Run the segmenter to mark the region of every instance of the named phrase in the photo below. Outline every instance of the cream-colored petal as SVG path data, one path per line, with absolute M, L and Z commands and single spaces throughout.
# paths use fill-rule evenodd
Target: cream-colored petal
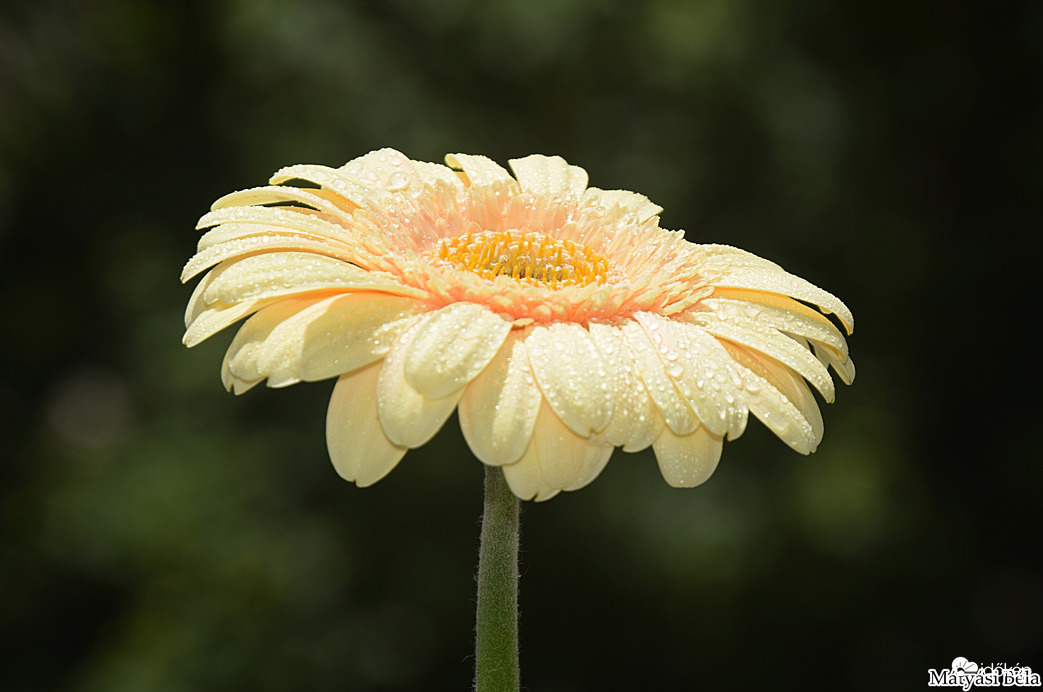
M 184 316 L 184 322 L 186 327 L 190 326 L 200 314 L 206 310 L 208 306 L 204 300 L 204 295 L 212 279 L 213 271 L 204 276 L 202 280 L 197 283 L 189 299 Z
M 211 205 L 212 211 L 225 208 L 289 203 L 302 204 L 348 223 L 350 216 L 348 212 L 354 205 L 346 204 L 347 200 L 341 200 L 341 207 L 328 197 L 329 193 L 317 190 L 304 189 L 290 186 L 262 186 L 230 193 L 220 198 Z
M 420 393 L 431 398 L 440 398 L 461 389 L 482 371 L 500 348 L 511 329 L 511 322 L 497 315 L 484 306 L 472 303 L 453 303 L 432 314 L 426 319 L 406 355 L 405 372 L 408 383 Z
M 358 253 L 347 246 L 332 244 L 327 240 L 299 233 L 281 232 L 271 232 L 266 234 L 243 237 L 225 242 L 209 247 L 193 256 L 185 266 L 181 276 L 182 282 L 186 282 L 201 272 L 219 263 L 265 252 L 304 252 L 331 256 L 347 262 L 358 262 Z
M 369 153 L 346 163 L 339 170 L 366 190 L 366 201 L 371 205 L 379 202 L 392 192 L 399 192 L 421 186 L 421 178 L 417 173 L 411 160 L 403 154 L 393 149 L 385 148 Z
M 773 359 L 746 349 L 748 360 L 744 362 L 756 373 L 764 377 L 790 401 L 794 404 L 804 418 L 811 426 L 814 436 L 814 442 L 816 447 L 821 440 L 824 432 L 824 424 L 818 403 L 807 384 L 798 374 L 785 365 Z
M 566 426 L 544 402 L 539 412 L 532 438 L 543 479 L 550 488 L 568 491 L 582 488 L 596 478 L 605 467 L 614 448 L 606 444 L 599 444 L 579 436 Z
M 591 336 L 604 359 L 606 372 L 611 376 L 607 379 L 613 399 L 613 411 L 611 419 L 602 433 L 609 444 L 622 447 L 626 452 L 635 452 L 648 447 L 658 436 L 665 424 L 656 409 L 638 372 L 634 355 L 621 330 L 616 326 L 592 322 L 589 327 Z
M 460 424 L 466 441 L 477 458 L 488 465 L 512 464 L 520 459 L 530 442 L 542 398 L 534 378 L 520 330 L 513 330 L 491 363 L 466 387 L 458 406 Z
M 815 354 L 824 365 L 832 366 L 840 378 L 842 382 L 848 385 L 852 384 L 856 374 L 856 368 L 851 358 L 847 357 L 842 359 L 829 349 L 820 347 L 818 343 L 813 343 L 812 348 Z
M 418 161 L 413 161 L 413 164 L 422 181 L 429 184 L 437 186 L 438 183 L 445 183 L 451 188 L 459 190 L 464 187 L 462 182 L 459 177 L 453 170 L 446 166 L 434 163 Z
M 226 390 L 232 392 L 237 396 L 243 394 L 262 382 L 264 378 L 259 378 L 251 380 L 244 380 L 237 377 L 231 373 L 228 362 L 227 350 L 226 355 L 222 360 L 221 369 L 221 377 L 222 383 Z
M 329 289 L 341 291 L 383 292 L 420 298 L 426 297 L 425 292 L 404 285 L 384 274 L 368 271 L 338 259 L 312 253 L 288 252 L 273 252 L 252 256 L 218 266 L 207 276 L 208 284 L 202 297 L 207 305 L 219 302 L 231 304 L 246 300 L 255 300 L 292 295 L 317 290 Z
M 523 499 L 548 500 L 562 490 L 576 490 L 590 483 L 605 467 L 613 450 L 611 446 L 597 441 L 581 438 L 564 425 L 544 401 L 538 415 L 532 441 L 520 459 L 516 462 L 502 467 L 508 483 L 514 493 Z
M 183 343 L 190 348 L 197 345 L 211 336 L 267 305 L 271 301 L 250 301 L 232 305 L 219 304 L 203 310 L 193 317 L 187 328 L 183 338 Z
M 447 154 L 445 158 L 446 163 L 451 169 L 464 171 L 472 186 L 485 186 L 500 183 L 506 184 L 510 188 L 517 189 L 517 183 L 504 168 L 485 156 L 462 154 Z
M 381 367 L 381 363 L 375 363 L 363 368 L 342 376 L 337 381 L 328 407 L 326 430 L 327 446 L 332 463 L 340 476 L 363 487 L 371 485 L 387 475 L 397 464 L 407 451 L 406 447 L 393 444 L 385 435 L 378 419 L 376 397 L 377 381 Z
M 328 239 L 333 242 L 351 246 L 356 242 L 356 234 L 348 227 L 327 220 L 309 209 L 282 207 L 247 206 L 218 209 L 207 213 L 197 222 L 197 229 L 211 228 L 199 240 L 197 250 L 201 251 L 219 244 L 242 237 L 271 233 L 300 233 L 307 236 Z
M 577 166 L 570 165 L 560 156 L 531 155 L 523 158 L 508 160 L 522 190 L 537 195 L 551 195 L 559 198 L 571 196 L 579 199 L 588 184 L 588 176 L 585 170 Z
M 301 352 L 300 380 L 316 381 L 348 372 L 385 355 L 398 335 L 419 319 L 416 315 L 418 309 L 411 301 L 394 296 L 358 293 L 340 297 L 332 301 L 327 311 L 309 325 L 303 333 L 304 346 Z M 275 386 L 270 379 L 269 386 Z
M 300 164 L 282 168 L 271 177 L 269 182 L 273 185 L 278 185 L 296 179 L 304 180 L 321 186 L 336 193 L 357 206 L 366 207 L 371 198 L 370 191 L 350 174 L 342 170 L 320 165 Z
M 597 206 L 603 213 L 612 217 L 629 215 L 635 223 L 642 223 L 659 214 L 663 209 L 649 200 L 646 196 L 625 190 L 602 190 L 598 188 L 590 187 L 584 192 L 584 201 Z
M 823 312 L 835 314 L 844 326 L 848 334 L 852 333 L 854 328 L 854 317 L 845 304 L 831 294 L 803 279 L 787 272 L 765 260 L 756 263 L 751 260 L 743 264 L 726 265 L 718 276 L 714 277 L 713 282 L 716 287 L 747 289 L 776 293 L 811 303 L 819 307 Z
M 660 469 L 666 482 L 673 487 L 695 487 L 705 482 L 712 474 L 718 465 L 723 447 L 723 437 L 710 433 L 705 427 L 701 426 L 693 432 L 679 437 L 666 428 L 652 446 Z
M 613 407 L 611 377 L 602 356 L 587 330 L 575 323 L 560 322 L 532 327 L 524 339 L 537 382 L 548 404 L 567 426 L 583 438 L 604 429 L 611 419 Z
M 821 439 L 823 427 L 820 411 L 809 389 L 797 375 L 775 361 L 741 346 L 726 344 L 726 348 L 735 360 L 735 366 L 743 380 L 743 394 L 750 411 L 791 448 L 803 454 L 808 454 L 814 451 Z
M 746 410 L 739 387 L 742 381 L 732 366 L 732 359 L 718 342 L 694 325 L 678 323 L 651 313 L 639 313 L 634 317 L 644 328 L 650 340 L 654 344 L 668 376 L 704 426 L 715 436 L 734 431 L 738 434 L 745 426 Z
M 834 351 L 842 358 L 847 356 L 848 348 L 845 338 L 833 323 L 821 313 L 810 308 L 790 298 L 778 294 L 736 289 L 717 289 L 711 297 L 702 301 L 703 305 L 718 311 L 725 305 L 742 312 L 749 317 L 765 323 L 781 331 L 807 338 L 818 344 Z
M 530 443 L 522 457 L 516 462 L 502 467 L 505 478 L 513 493 L 523 500 L 545 501 L 558 494 L 561 490 L 550 487 L 543 478 L 534 444 Z
M 622 329 L 632 350 L 639 374 L 644 383 L 649 394 L 670 430 L 679 435 L 684 435 L 693 432 L 698 425 L 698 419 L 690 406 L 686 403 L 668 375 L 663 359 L 659 356 L 656 345 L 652 342 L 642 326 L 632 319 L 622 324 Z
M 791 337 L 770 326 L 748 316 L 733 303 L 718 302 L 711 311 L 689 313 L 687 317 L 691 322 L 717 337 L 742 345 L 768 355 L 795 370 L 815 386 L 828 403 L 835 399 L 835 386 L 827 368 L 817 359 L 811 351 Z
M 348 372 L 383 357 L 388 351 L 394 338 L 414 320 L 417 309 L 409 299 L 383 294 L 356 293 L 316 299 L 285 299 L 266 307 L 244 323 L 229 349 L 229 367 L 232 374 L 246 381 L 268 377 L 270 387 L 285 386 L 303 380 L 318 380 Z
M 399 336 L 384 359 L 377 387 L 377 410 L 385 435 L 395 444 L 413 448 L 421 446 L 430 440 L 444 424 L 455 408 L 462 394 L 462 389 L 441 398 L 434 399 L 423 396 L 411 387 L 406 380 L 404 365 L 407 352 L 424 323 L 418 322 Z

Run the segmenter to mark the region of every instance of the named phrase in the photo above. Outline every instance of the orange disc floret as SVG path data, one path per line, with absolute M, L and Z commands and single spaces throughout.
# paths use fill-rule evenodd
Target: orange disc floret
M 556 288 L 571 285 L 604 284 L 608 274 L 608 261 L 587 247 L 565 240 L 556 239 L 542 233 L 507 230 L 508 231 L 469 233 L 441 240 L 438 250 L 438 257 L 459 269 L 466 270 L 490 279 L 500 276 L 508 276 L 522 283 Z

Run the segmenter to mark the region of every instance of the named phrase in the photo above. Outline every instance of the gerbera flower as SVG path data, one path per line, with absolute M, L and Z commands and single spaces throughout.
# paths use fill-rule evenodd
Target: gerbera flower
M 187 306 L 185 343 L 190 347 L 247 316 L 225 356 L 221 378 L 237 395 L 266 379 L 269 387 L 337 377 L 327 417 L 328 450 L 339 475 L 364 487 L 384 477 L 410 449 L 426 444 L 456 408 L 467 444 L 482 463 L 500 466 L 516 496 L 540 500 L 584 486 L 599 475 L 616 446 L 630 452 L 652 447 L 667 483 L 690 487 L 706 480 L 719 462 L 723 441 L 743 434 L 750 411 L 798 453 L 812 453 L 822 437 L 822 418 L 807 381 L 829 402 L 835 397 L 829 366 L 848 384 L 855 374 L 841 329 L 852 332 L 853 316 L 839 299 L 766 260 L 730 246 L 694 244 L 658 225 L 660 208 L 638 193 L 588 187 L 586 171 L 559 158 L 536 155 L 510 161 L 514 175 L 484 156 L 448 155 L 447 166 L 411 160 L 385 148 L 335 168 L 303 164 L 278 170 L 268 185 L 225 195 L 198 224 L 207 231 L 181 276 L 185 281 L 208 269 Z

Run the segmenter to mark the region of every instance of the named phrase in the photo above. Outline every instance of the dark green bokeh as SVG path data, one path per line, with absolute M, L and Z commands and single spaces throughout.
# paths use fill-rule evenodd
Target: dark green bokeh
M 0 21 L 0 252 L 3 292 L 0 466 L 0 690 L 464 690 L 470 685 L 475 568 L 482 476 L 454 421 L 377 486 L 361 490 L 336 478 L 324 448 L 324 414 L 331 382 L 227 395 L 217 373 L 231 330 L 189 352 L 180 345 L 182 310 L 191 290 L 176 281 L 198 238 L 193 224 L 215 198 L 294 162 L 336 165 L 383 145 L 432 162 L 455 150 L 505 159 L 534 152 L 562 155 L 587 169 L 594 186 L 637 190 L 665 207 L 663 227 L 686 229 L 690 241 L 731 243 L 771 259 L 844 298 L 859 320 L 851 345 L 860 375 L 825 411 L 827 433 L 818 454 L 800 458 L 754 422 L 706 486 L 687 492 L 666 487 L 650 453 L 617 456 L 590 488 L 523 508 L 522 684 L 541 692 L 614 689 L 917 689 L 955 657 L 1043 667 L 1043 580 L 1038 543 L 1043 468 L 1031 425 L 1040 407 L 1021 408 L 1038 348 L 1024 345 L 1030 309 L 1004 320 L 1035 274 L 1019 242 L 1040 229 L 1029 200 L 1039 194 L 1041 7 L 1012 2 L 992 11 L 892 2 L 473 0 L 141 2 L 44 0 L 6 9 Z

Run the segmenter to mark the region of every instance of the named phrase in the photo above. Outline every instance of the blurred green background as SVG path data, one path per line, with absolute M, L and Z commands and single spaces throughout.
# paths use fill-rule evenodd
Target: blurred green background
M 331 381 L 232 397 L 219 386 L 219 363 L 232 329 L 190 352 L 181 346 L 182 312 L 191 290 L 176 280 L 198 237 L 193 223 L 221 194 L 261 183 L 283 164 L 341 163 L 383 145 L 431 162 L 457 150 L 505 159 L 534 152 L 558 154 L 588 169 L 593 186 L 639 190 L 664 207 L 662 226 L 685 229 L 690 241 L 728 243 L 767 257 L 845 299 L 859 322 L 851 343 L 859 378 L 825 409 L 826 436 L 818 454 L 801 458 L 754 422 L 705 486 L 686 492 L 663 483 L 651 453 L 622 454 L 587 489 L 523 507 L 522 682 L 531 690 L 923 689 L 928 668 L 947 668 L 954 657 L 1043 667 L 1043 579 L 1039 543 L 1043 467 L 1036 435 L 1038 400 L 1027 407 L 1037 348 L 1024 345 L 1033 311 L 1013 309 L 1035 275 L 1022 239 L 1038 233 L 1042 5 L 876 2 L 502 0 L 219 1 L 43 0 L 7 7 L 0 19 L 0 238 L 3 376 L 0 380 L 0 689 L 100 692 L 230 690 L 466 690 L 471 683 L 474 580 L 482 469 L 468 454 L 455 420 L 382 482 L 363 491 L 338 479 L 325 455 L 324 418 Z

